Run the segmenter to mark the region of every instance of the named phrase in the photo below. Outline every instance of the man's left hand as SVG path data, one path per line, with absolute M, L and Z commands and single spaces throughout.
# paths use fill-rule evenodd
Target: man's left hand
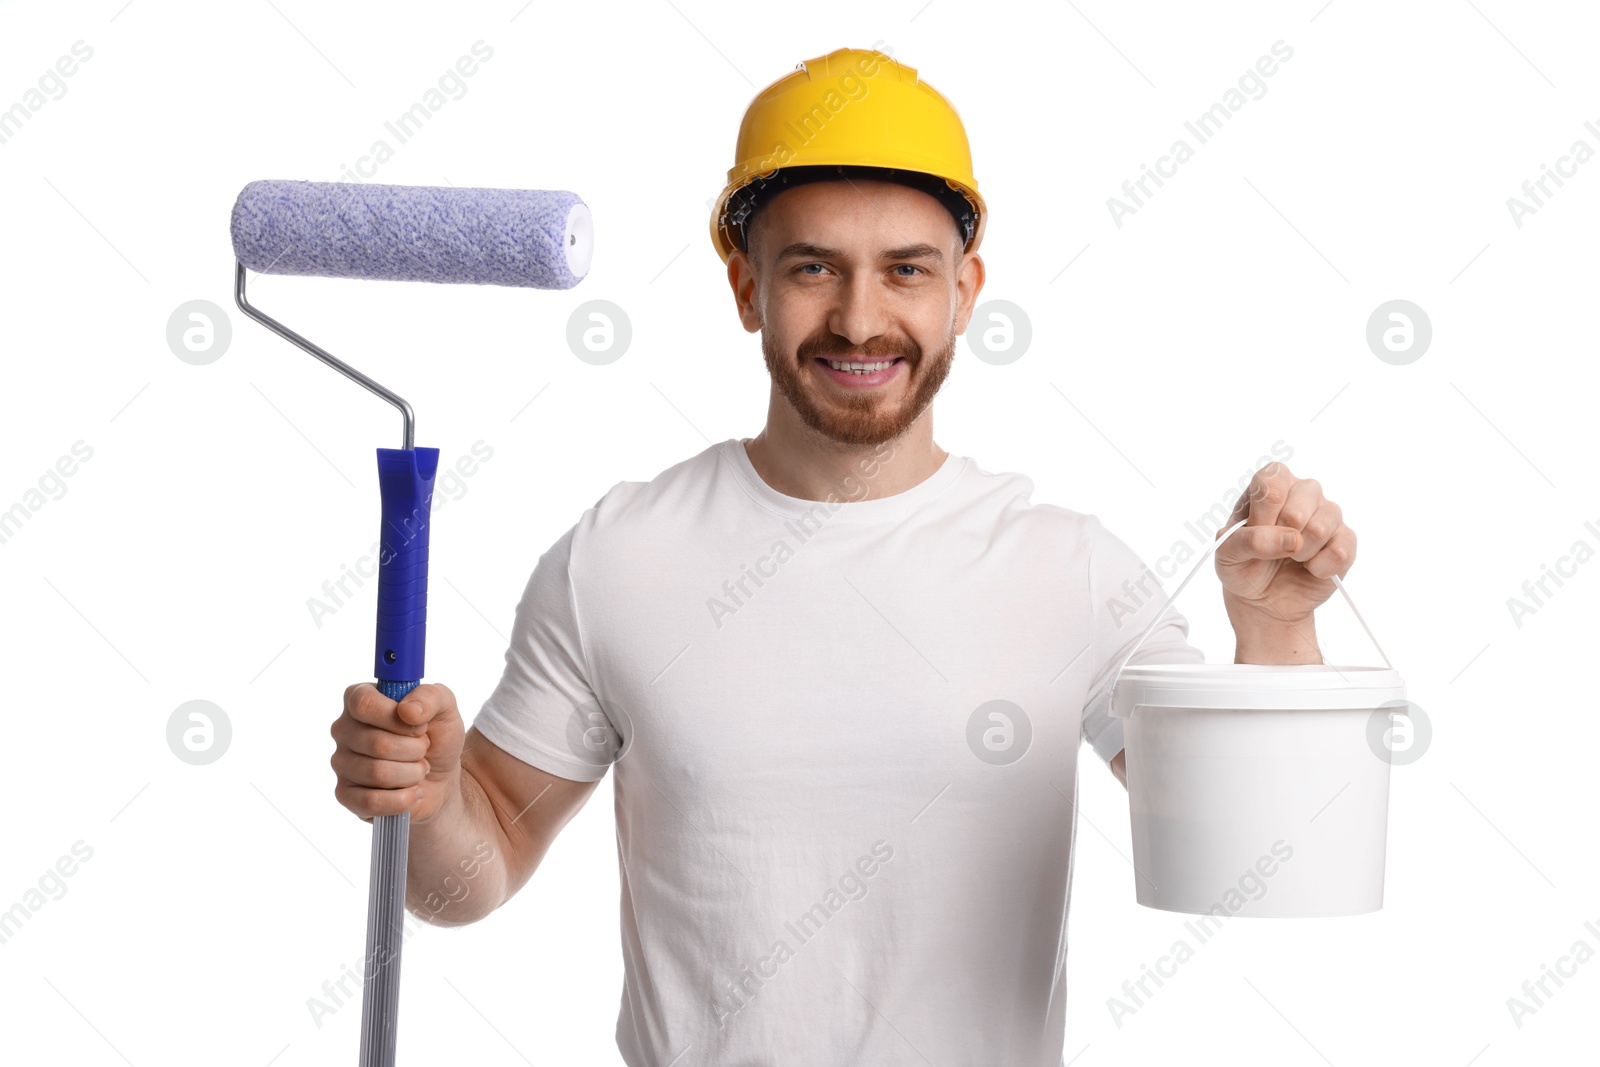
M 1334 593 L 1333 575 L 1346 576 L 1356 554 L 1356 534 L 1343 521 L 1341 507 L 1326 498 L 1317 480 L 1296 478 L 1282 462 L 1271 463 L 1256 472 L 1222 529 L 1246 517 L 1247 522 L 1218 547 L 1214 562 L 1224 590 L 1224 601 L 1241 649 L 1240 662 L 1283 662 L 1288 655 L 1301 662 L 1316 654 L 1312 612 Z M 1246 650 L 1258 648 L 1270 659 L 1257 658 Z

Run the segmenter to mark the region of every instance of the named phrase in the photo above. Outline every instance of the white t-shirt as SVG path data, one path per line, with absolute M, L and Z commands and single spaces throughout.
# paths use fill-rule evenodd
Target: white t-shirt
M 891 445 L 823 503 L 782 495 L 760 479 L 739 439 L 726 440 L 644 482 L 619 482 L 538 560 L 518 609 L 504 676 L 473 722 L 489 739 L 522 761 L 569 780 L 597 781 L 613 764 L 625 978 L 615 1040 L 629 1067 L 747 1067 L 768 1063 L 926 1067 L 926 1063 L 1057 1067 L 1064 1047 L 1066 924 L 1071 881 L 1080 737 L 1107 761 L 1123 747 L 1121 723 L 1105 714 L 1107 676 L 1166 599 L 1134 552 L 1091 515 L 1030 501 L 1032 481 L 951 454 L 934 474 L 900 495 L 860 500 Z M 1203 662 L 1175 610 L 1142 647 L 1135 662 Z

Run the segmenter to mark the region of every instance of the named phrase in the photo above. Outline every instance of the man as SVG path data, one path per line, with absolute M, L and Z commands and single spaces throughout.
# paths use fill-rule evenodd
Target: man
M 753 438 L 723 441 L 643 482 L 618 483 L 539 559 L 520 604 L 503 677 L 467 730 L 448 688 L 423 684 L 396 706 L 367 683 L 351 686 L 334 729 L 338 800 L 363 817 L 410 811 L 410 908 L 443 926 L 480 920 L 524 885 L 558 833 L 613 765 L 626 979 L 615 1038 L 628 1065 L 1059 1064 L 1063 1047 L 1065 947 L 1081 739 L 1122 778 L 1121 723 L 1106 714 L 1110 673 L 1163 604 L 1134 552 L 1090 515 L 1030 501 L 1032 482 L 947 453 L 933 441 L 931 401 L 945 379 L 985 278 L 977 248 L 987 219 L 960 119 L 914 71 L 875 51 L 841 50 L 803 64 L 752 102 L 711 228 L 745 329 L 759 334 L 772 385 L 765 428 Z M 1317 485 L 1274 463 L 1257 473 L 1230 518 L 1250 520 L 1218 549 L 1216 560 L 1241 662 L 1319 662 L 1311 614 L 1354 559 L 1355 537 Z M 1141 648 L 1136 662 L 1202 661 L 1174 612 Z M 431 892 L 486 840 L 501 859 L 477 870 L 472 893 L 444 905 Z

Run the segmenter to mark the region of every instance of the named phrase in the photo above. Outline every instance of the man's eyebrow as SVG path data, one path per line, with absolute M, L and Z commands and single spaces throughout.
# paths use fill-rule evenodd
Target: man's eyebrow
M 846 255 L 842 250 L 825 247 L 807 242 L 797 242 L 784 247 L 777 257 L 777 261 L 793 258 L 837 259 Z M 878 257 L 885 260 L 901 260 L 925 258 L 941 262 L 944 257 L 942 251 L 935 246 L 927 243 L 919 243 L 898 248 L 885 250 Z
M 777 262 L 785 259 L 801 257 L 825 259 L 838 258 L 844 255 L 841 250 L 828 248 L 807 242 L 796 242 L 785 247 L 777 256 Z
M 933 245 L 925 243 L 919 243 L 895 249 L 887 250 L 880 254 L 880 258 L 893 260 L 914 259 L 926 258 L 941 262 L 944 258 L 941 250 Z

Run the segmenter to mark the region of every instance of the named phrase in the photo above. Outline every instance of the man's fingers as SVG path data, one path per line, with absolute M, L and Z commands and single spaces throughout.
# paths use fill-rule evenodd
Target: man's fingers
M 424 732 L 423 728 L 414 726 L 397 715 L 395 702 L 378 691 L 371 682 L 353 685 L 346 692 L 345 707 L 348 714 L 358 722 L 399 734 L 418 735 Z
M 417 686 L 402 698 L 397 706 L 397 714 L 401 721 L 409 725 L 424 728 L 435 719 L 457 713 L 454 693 L 447 687 L 437 683 L 426 683 Z
M 357 786 L 388 790 L 401 789 L 419 784 L 426 778 L 427 770 L 426 761 L 405 762 L 377 759 L 339 748 L 329 760 L 341 781 Z
M 1324 502 L 1320 484 L 1314 479 L 1294 479 L 1286 486 L 1281 505 L 1269 523 L 1303 532 L 1306 526 Z M 1268 525 L 1268 519 L 1261 522 Z
M 1302 543 L 1292 558 L 1303 563 L 1308 561 L 1322 551 L 1343 525 L 1342 511 L 1337 504 L 1323 499 L 1308 519 L 1301 525 Z M 1291 525 L 1281 519 L 1281 525 Z
M 1275 526 L 1300 532 L 1300 540 L 1288 558 L 1305 563 L 1323 549 L 1342 524 L 1342 511 L 1339 506 L 1324 497 L 1320 483 L 1313 479 L 1295 479 L 1288 486 L 1281 505 L 1272 521 Z
M 1342 510 L 1323 496 L 1321 485 L 1314 479 L 1296 479 L 1284 464 L 1275 461 L 1256 472 L 1247 490 L 1235 503 L 1228 526 L 1248 515 L 1248 523 L 1217 550 L 1218 561 L 1223 564 L 1244 562 L 1253 559 L 1292 559 L 1305 563 L 1320 553 L 1343 527 Z
M 366 821 L 415 811 L 420 803 L 425 818 L 435 810 L 443 789 L 428 786 L 429 779 L 445 784 L 458 773 L 461 744 L 461 723 L 456 698 L 448 688 L 438 684 L 416 685 L 398 702 L 388 698 L 371 682 L 352 684 L 345 692 L 343 712 L 329 729 L 337 745 L 330 761 L 337 777 L 335 796 L 343 806 Z
M 1356 534 L 1350 527 L 1341 525 L 1339 529 L 1321 550 L 1304 563 L 1306 571 L 1319 578 L 1329 578 L 1336 574 L 1342 579 L 1347 573 L 1353 563 L 1356 552 Z
M 426 758 L 431 740 L 424 734 L 411 736 L 398 734 L 341 717 L 335 721 L 331 733 L 341 747 L 362 755 L 380 759 L 412 762 Z
M 1237 564 L 1256 559 L 1288 559 L 1300 546 L 1301 536 L 1298 531 L 1282 526 L 1255 526 L 1247 525 L 1236 531 L 1219 546 L 1216 555 L 1217 562 L 1222 565 Z
M 1275 461 L 1264 466 L 1254 474 L 1247 488 L 1236 503 L 1228 525 L 1248 515 L 1252 526 L 1266 526 L 1277 525 L 1279 513 L 1286 502 L 1295 479 L 1285 464 Z
M 341 780 L 336 786 L 334 792 L 339 803 L 369 822 L 374 816 L 397 815 L 410 810 L 419 798 L 419 790 L 414 788 L 390 790 L 369 788 L 349 784 Z

